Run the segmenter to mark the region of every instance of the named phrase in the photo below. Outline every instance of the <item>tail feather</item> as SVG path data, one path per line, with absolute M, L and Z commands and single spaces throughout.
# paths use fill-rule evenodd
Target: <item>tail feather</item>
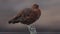
M 13 23 L 14 24 L 19 22 L 18 18 L 20 17 L 16 17 L 11 20 L 7 22 L 10 24 Z

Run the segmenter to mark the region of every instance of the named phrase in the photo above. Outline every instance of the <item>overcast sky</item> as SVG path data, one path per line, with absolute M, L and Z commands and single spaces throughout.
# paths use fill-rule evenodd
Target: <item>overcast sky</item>
M 17 14 L 18 10 L 20 10 L 27 7 L 31 7 L 33 3 L 35 3 L 39 4 L 41 11 L 42 14 L 41 15 L 40 19 L 33 24 L 31 25 L 35 25 L 40 27 L 38 28 L 43 27 L 43 28 L 47 27 L 53 29 L 60 29 L 60 0 L 5 0 L 7 1 L 3 0 L 0 0 L 0 27 L 4 29 L 4 28 L 11 29 L 17 28 L 21 28 L 26 27 L 26 26 L 20 23 L 16 24 L 8 24 L 8 22 L 11 18 Z M 21 26 L 22 26 L 23 27 L 21 27 Z

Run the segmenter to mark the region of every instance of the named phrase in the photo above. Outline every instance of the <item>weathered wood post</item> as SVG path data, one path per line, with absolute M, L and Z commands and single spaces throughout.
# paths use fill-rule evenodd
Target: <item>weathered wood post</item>
M 35 27 L 32 27 L 32 25 L 27 25 L 28 29 L 30 33 L 31 34 L 37 34 L 37 32 Z

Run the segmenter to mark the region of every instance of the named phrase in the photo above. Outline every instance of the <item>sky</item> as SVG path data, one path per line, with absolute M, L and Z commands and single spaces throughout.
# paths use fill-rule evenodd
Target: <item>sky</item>
M 13 30 L 13 29 L 15 30 L 15 29 L 18 29 L 17 31 L 20 29 L 20 31 L 23 31 L 21 30 L 23 28 L 24 32 L 26 27 L 27 28 L 27 26 L 23 24 L 20 23 L 17 23 L 17 24 L 8 24 L 8 21 L 13 18 L 12 17 L 14 17 L 17 14 L 17 12 L 20 12 L 18 10 L 21 10 L 27 7 L 31 7 L 33 3 L 34 4 L 34 3 L 37 3 L 40 6 L 40 10 L 41 10 L 41 17 L 39 18 L 39 20 L 36 21 L 35 23 L 32 24 L 34 26 L 36 26 L 37 29 L 40 29 L 40 28 L 48 28 L 48 29 L 54 29 L 54 30 L 59 29 L 60 30 L 60 0 L 0 0 L 0 31 L 6 31 L 7 28 L 8 30 L 10 31 L 10 30 Z M 9 30 L 10 29 L 10 30 Z

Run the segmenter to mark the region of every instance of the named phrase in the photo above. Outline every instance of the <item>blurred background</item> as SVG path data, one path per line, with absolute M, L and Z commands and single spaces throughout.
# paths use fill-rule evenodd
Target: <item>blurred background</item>
M 0 0 L 0 32 L 29 32 L 26 25 L 20 23 L 12 24 L 8 24 L 8 21 L 12 18 L 18 13 L 16 12 L 20 12 L 17 10 L 21 10 L 25 8 L 33 6 L 31 5 L 35 3 L 38 4 L 40 6 L 41 12 L 42 13 L 40 19 L 36 21 L 36 22 L 31 25 L 35 27 L 36 27 L 37 32 L 60 32 L 60 0 Z

